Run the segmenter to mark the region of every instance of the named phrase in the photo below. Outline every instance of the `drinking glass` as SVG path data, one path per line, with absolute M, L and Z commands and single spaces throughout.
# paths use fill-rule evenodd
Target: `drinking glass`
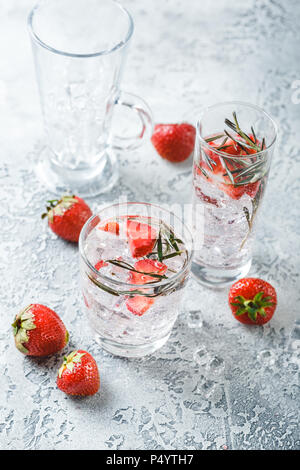
M 83 296 L 89 320 L 97 341 L 103 349 L 120 356 L 139 357 L 152 353 L 163 345 L 168 339 L 179 312 L 183 295 L 183 290 L 188 278 L 193 250 L 193 241 L 191 233 L 181 220 L 172 213 L 158 206 L 144 203 L 121 203 L 104 208 L 87 221 L 81 232 L 79 242 L 81 282 Z M 153 246 L 150 253 L 138 251 L 134 257 L 128 239 L 128 225 L 136 227 L 137 242 L 133 246 L 144 249 L 151 232 L 153 239 Z M 158 262 L 158 253 L 161 249 L 161 257 Z M 154 273 L 152 278 L 150 272 Z
M 245 276 L 250 268 L 258 214 L 265 191 L 277 134 L 276 125 L 271 117 L 262 109 L 256 106 L 241 102 L 226 102 L 206 108 L 198 119 L 194 157 L 193 182 L 193 224 L 195 244 L 195 254 L 192 266 L 192 272 L 201 283 L 210 287 L 224 287 Z M 198 238 L 202 243 L 197 243 Z
M 114 149 L 129 150 L 136 148 L 152 134 L 152 121 L 150 109 L 141 98 L 121 90 L 120 86 L 129 45 L 134 29 L 133 19 L 126 9 L 114 0 L 42 0 L 29 12 L 28 25 L 31 38 L 41 103 L 47 139 L 47 144 L 39 157 L 36 167 L 38 178 L 52 191 L 56 193 L 71 191 L 82 196 L 92 196 L 110 189 L 118 178 L 118 167 Z M 131 129 L 125 131 L 134 135 L 117 135 L 121 132 L 114 132 L 113 127 L 123 127 L 125 113 L 127 123 L 131 123 Z

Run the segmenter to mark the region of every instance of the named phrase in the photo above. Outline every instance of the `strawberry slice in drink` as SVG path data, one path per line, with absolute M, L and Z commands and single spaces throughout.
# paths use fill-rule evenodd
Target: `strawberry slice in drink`
M 156 242 L 157 236 L 156 230 L 147 224 L 142 223 L 132 220 L 128 219 L 126 225 L 126 231 L 130 250 L 133 257 L 137 258 L 145 256 L 152 252 Z
M 248 194 L 252 198 L 254 198 L 259 188 L 260 182 L 258 181 L 238 186 L 234 186 L 226 173 L 226 170 L 218 154 L 213 150 L 218 148 L 218 145 L 214 142 L 210 142 L 211 151 L 207 149 L 203 150 L 212 163 L 213 173 L 205 161 L 201 161 L 201 166 L 207 175 L 213 175 L 213 177 L 209 177 L 208 180 L 217 184 L 220 189 L 233 199 L 240 199 L 244 194 Z M 247 154 L 237 143 L 231 139 L 228 139 L 224 146 L 223 152 L 234 157 L 247 157 L 256 153 L 256 150 L 251 148 L 247 148 Z M 237 168 L 244 169 L 235 159 L 235 167 L 229 159 L 225 161 L 229 171 L 234 172 Z M 200 169 L 196 168 L 196 172 L 200 174 Z M 257 140 L 256 143 L 260 144 Z
M 106 261 L 100 260 L 94 265 L 96 266 L 94 266 L 97 271 L 98 271 L 102 268 L 108 266 L 108 263 L 104 262 Z
M 248 194 L 252 198 L 254 198 L 259 188 L 260 180 L 253 183 L 244 184 L 240 186 L 236 186 L 232 185 L 230 180 L 227 175 L 223 176 L 226 184 L 219 183 L 219 187 L 233 199 L 240 199 L 244 194 Z M 237 144 L 231 140 L 227 149 L 226 147 L 226 152 L 234 156 L 241 157 L 248 157 L 249 154 L 254 154 L 257 152 L 253 149 L 248 147 L 248 154 L 243 150 L 241 150 Z M 235 167 L 227 160 L 227 165 L 230 171 L 233 171 L 237 168 L 243 169 L 243 167 L 236 162 L 237 167 Z M 227 173 L 223 169 L 223 173 Z
M 162 276 L 166 273 L 167 269 L 166 265 L 156 260 L 148 259 L 137 261 L 134 265 L 134 269 L 139 273 L 132 271 L 129 274 L 129 279 L 132 284 L 144 284 L 149 282 L 153 282 L 158 280 L 160 280 L 156 277 L 151 276 L 151 274 L 157 274 Z
M 155 260 L 148 259 L 144 260 L 141 260 L 135 263 L 134 269 L 141 272 L 136 273 L 132 270 L 129 275 L 129 279 L 131 284 L 135 284 L 142 285 L 151 282 L 159 281 L 159 278 L 151 276 L 151 274 L 158 274 L 162 276 L 166 273 L 167 269 L 166 265 Z M 143 296 L 137 295 L 139 296 L 129 297 L 126 302 L 126 305 L 129 311 L 136 315 L 141 316 L 152 306 L 154 302 L 154 298 Z
M 128 310 L 135 315 L 140 316 L 142 316 L 153 304 L 155 299 L 143 296 L 136 296 L 130 298 L 126 301 L 126 305 Z
M 114 221 L 111 221 L 97 227 L 99 228 L 99 229 L 104 231 L 107 232 L 117 235 L 119 235 L 120 230 L 119 223 Z

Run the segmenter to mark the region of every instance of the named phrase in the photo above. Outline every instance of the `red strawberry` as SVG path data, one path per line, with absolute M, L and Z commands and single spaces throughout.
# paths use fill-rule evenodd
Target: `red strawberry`
M 90 306 L 88 302 L 86 297 L 82 291 L 82 293 L 84 301 L 85 304 L 87 308 L 90 308 Z
M 126 229 L 130 250 L 133 257 L 136 258 L 145 256 L 150 253 L 153 249 L 156 242 L 157 236 L 156 230 L 149 225 L 132 220 L 128 219 L 127 222 Z
M 58 372 L 57 383 L 58 388 L 67 394 L 83 396 L 94 395 L 99 390 L 100 384 L 100 378 L 97 364 L 93 357 L 87 352 L 83 350 L 76 350 L 64 358 L 64 362 Z
M 91 210 L 84 200 L 76 196 L 64 196 L 59 200 L 54 200 L 48 201 L 49 205 L 47 208 L 47 213 L 43 214 L 42 218 L 48 217 L 48 224 L 54 233 L 66 240 L 73 242 L 78 242 L 79 236 L 82 228 L 86 221 L 93 215 Z
M 254 198 L 259 188 L 260 182 L 261 181 L 257 181 L 254 183 L 249 183 L 245 185 L 239 186 L 234 186 L 231 184 L 220 184 L 219 187 L 225 192 L 233 199 L 239 199 L 241 198 L 243 194 L 247 194 L 252 198 Z
M 114 234 L 119 235 L 120 230 L 119 223 L 112 221 L 111 222 L 107 222 L 107 223 L 101 226 L 99 226 L 99 229 L 104 231 L 109 232 Z
M 152 143 L 160 156 L 172 162 L 180 162 L 186 160 L 192 153 L 194 148 L 196 131 L 193 125 L 186 123 L 180 124 L 157 124 L 154 129 L 154 132 L 151 139 Z
M 99 260 L 94 267 L 95 267 L 95 269 L 99 271 L 102 268 L 109 265 L 107 264 L 109 263 L 104 262 L 106 261 L 100 260 Z
M 65 347 L 69 339 L 69 335 L 63 322 L 55 312 L 46 306 L 38 304 L 31 304 L 16 315 L 13 325 L 12 323 L 14 333 L 16 348 L 26 355 L 35 356 L 45 356 L 56 353 Z
M 130 298 L 126 301 L 126 305 L 129 311 L 135 315 L 140 316 L 141 316 L 153 305 L 154 301 L 154 299 L 150 297 L 142 296 L 135 296 Z
M 133 284 L 143 284 L 154 281 L 158 279 L 157 277 L 152 277 L 151 275 L 143 274 L 144 273 L 148 273 L 157 274 L 163 276 L 168 269 L 166 265 L 158 261 L 150 259 L 146 259 L 138 261 L 134 264 L 134 269 L 141 272 L 137 273 L 133 271 L 130 271 L 129 276 L 130 282 Z
M 129 275 L 130 282 L 133 284 L 145 284 L 160 279 L 149 274 L 158 274 L 161 276 L 163 276 L 167 270 L 167 266 L 160 262 L 155 260 L 147 259 L 145 260 L 140 260 L 134 264 L 134 269 L 141 272 L 138 273 L 131 271 Z M 154 299 L 150 297 L 143 296 L 139 296 L 129 297 L 126 302 L 126 305 L 129 311 L 136 315 L 141 316 L 153 305 Z M 150 273 L 146 274 L 143 273 Z
M 234 316 L 238 320 L 242 323 L 249 324 L 254 324 L 261 325 L 266 323 L 273 317 L 277 304 L 277 297 L 276 292 L 273 286 L 264 280 L 257 278 L 243 278 L 234 283 L 231 288 L 229 294 L 229 303 Z

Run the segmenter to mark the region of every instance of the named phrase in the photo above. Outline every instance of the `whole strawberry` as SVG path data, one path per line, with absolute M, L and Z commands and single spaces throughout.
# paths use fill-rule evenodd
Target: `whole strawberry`
M 276 292 L 273 286 L 264 280 L 257 278 L 245 278 L 239 280 L 232 285 L 229 292 L 229 303 L 233 314 L 238 321 L 245 324 L 252 324 L 261 325 L 266 323 L 273 317 L 277 304 L 277 297 Z
M 64 362 L 59 370 L 57 378 L 57 384 L 58 388 L 67 394 L 83 396 L 94 395 L 99 390 L 100 384 L 100 378 L 97 364 L 93 357 L 87 352 L 83 350 L 75 350 L 66 357 L 64 358 Z
M 43 214 L 42 218 L 48 217 L 48 224 L 54 233 L 66 240 L 73 242 L 78 242 L 79 236 L 82 228 L 85 223 L 92 215 L 92 211 L 82 198 L 72 195 L 74 196 L 64 196 L 59 200 L 48 200 L 47 213 Z
M 64 324 L 58 315 L 52 310 L 44 305 L 36 304 L 30 304 L 17 315 L 13 324 L 13 328 L 15 343 L 19 351 L 26 355 L 35 356 L 47 356 L 56 353 L 65 347 L 69 339 L 69 335 Z
M 194 148 L 196 131 L 193 125 L 186 123 L 180 124 L 158 124 L 155 126 L 151 141 L 159 155 L 163 158 L 173 162 L 181 162 L 187 159 L 192 153 Z

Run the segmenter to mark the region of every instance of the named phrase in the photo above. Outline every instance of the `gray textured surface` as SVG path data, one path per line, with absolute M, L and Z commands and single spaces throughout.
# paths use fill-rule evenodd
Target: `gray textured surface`
M 126 360 L 113 357 L 98 348 L 89 330 L 78 290 L 78 250 L 56 238 L 39 218 L 48 194 L 36 181 L 32 168 L 32 160 L 42 140 L 41 118 L 25 18 L 33 1 L 0 0 L 0 98 L 1 110 L 0 117 L 1 271 L 0 382 L 0 448 L 17 449 L 135 449 L 291 449 L 300 448 L 299 411 L 300 324 L 299 319 L 299 226 L 300 91 L 292 87 L 300 86 L 300 4 L 298 0 L 193 1 L 189 0 L 124 0 L 136 20 L 136 30 L 124 79 L 124 89 L 143 95 L 152 107 L 157 121 L 180 121 L 195 107 L 231 99 L 247 100 L 262 106 L 274 116 L 280 126 L 280 137 L 261 218 L 252 274 L 264 277 L 276 286 L 279 297 L 279 305 L 273 321 L 263 328 L 245 328 L 233 319 L 227 305 L 227 291 L 213 292 L 202 289 L 193 280 L 189 283 L 181 316 L 167 345 L 154 355 L 142 360 Z M 55 376 L 62 354 L 47 360 L 25 359 L 14 347 L 10 326 L 14 314 L 27 303 L 39 301 L 53 308 L 61 315 L 71 333 L 71 347 L 87 348 L 98 361 L 102 379 L 101 394 L 85 400 L 72 400 L 56 389 Z M 93 209 L 103 202 L 117 199 L 121 193 L 132 199 L 160 202 L 188 201 L 190 197 L 191 162 L 173 166 L 157 157 L 150 144 L 141 150 L 121 157 L 121 184 L 110 193 L 91 202 Z M 203 346 L 226 362 L 225 375 L 219 377 L 213 390 L 201 386 L 211 377 L 193 359 L 194 351 Z M 192 328 L 188 310 L 202 311 L 203 328 Z

